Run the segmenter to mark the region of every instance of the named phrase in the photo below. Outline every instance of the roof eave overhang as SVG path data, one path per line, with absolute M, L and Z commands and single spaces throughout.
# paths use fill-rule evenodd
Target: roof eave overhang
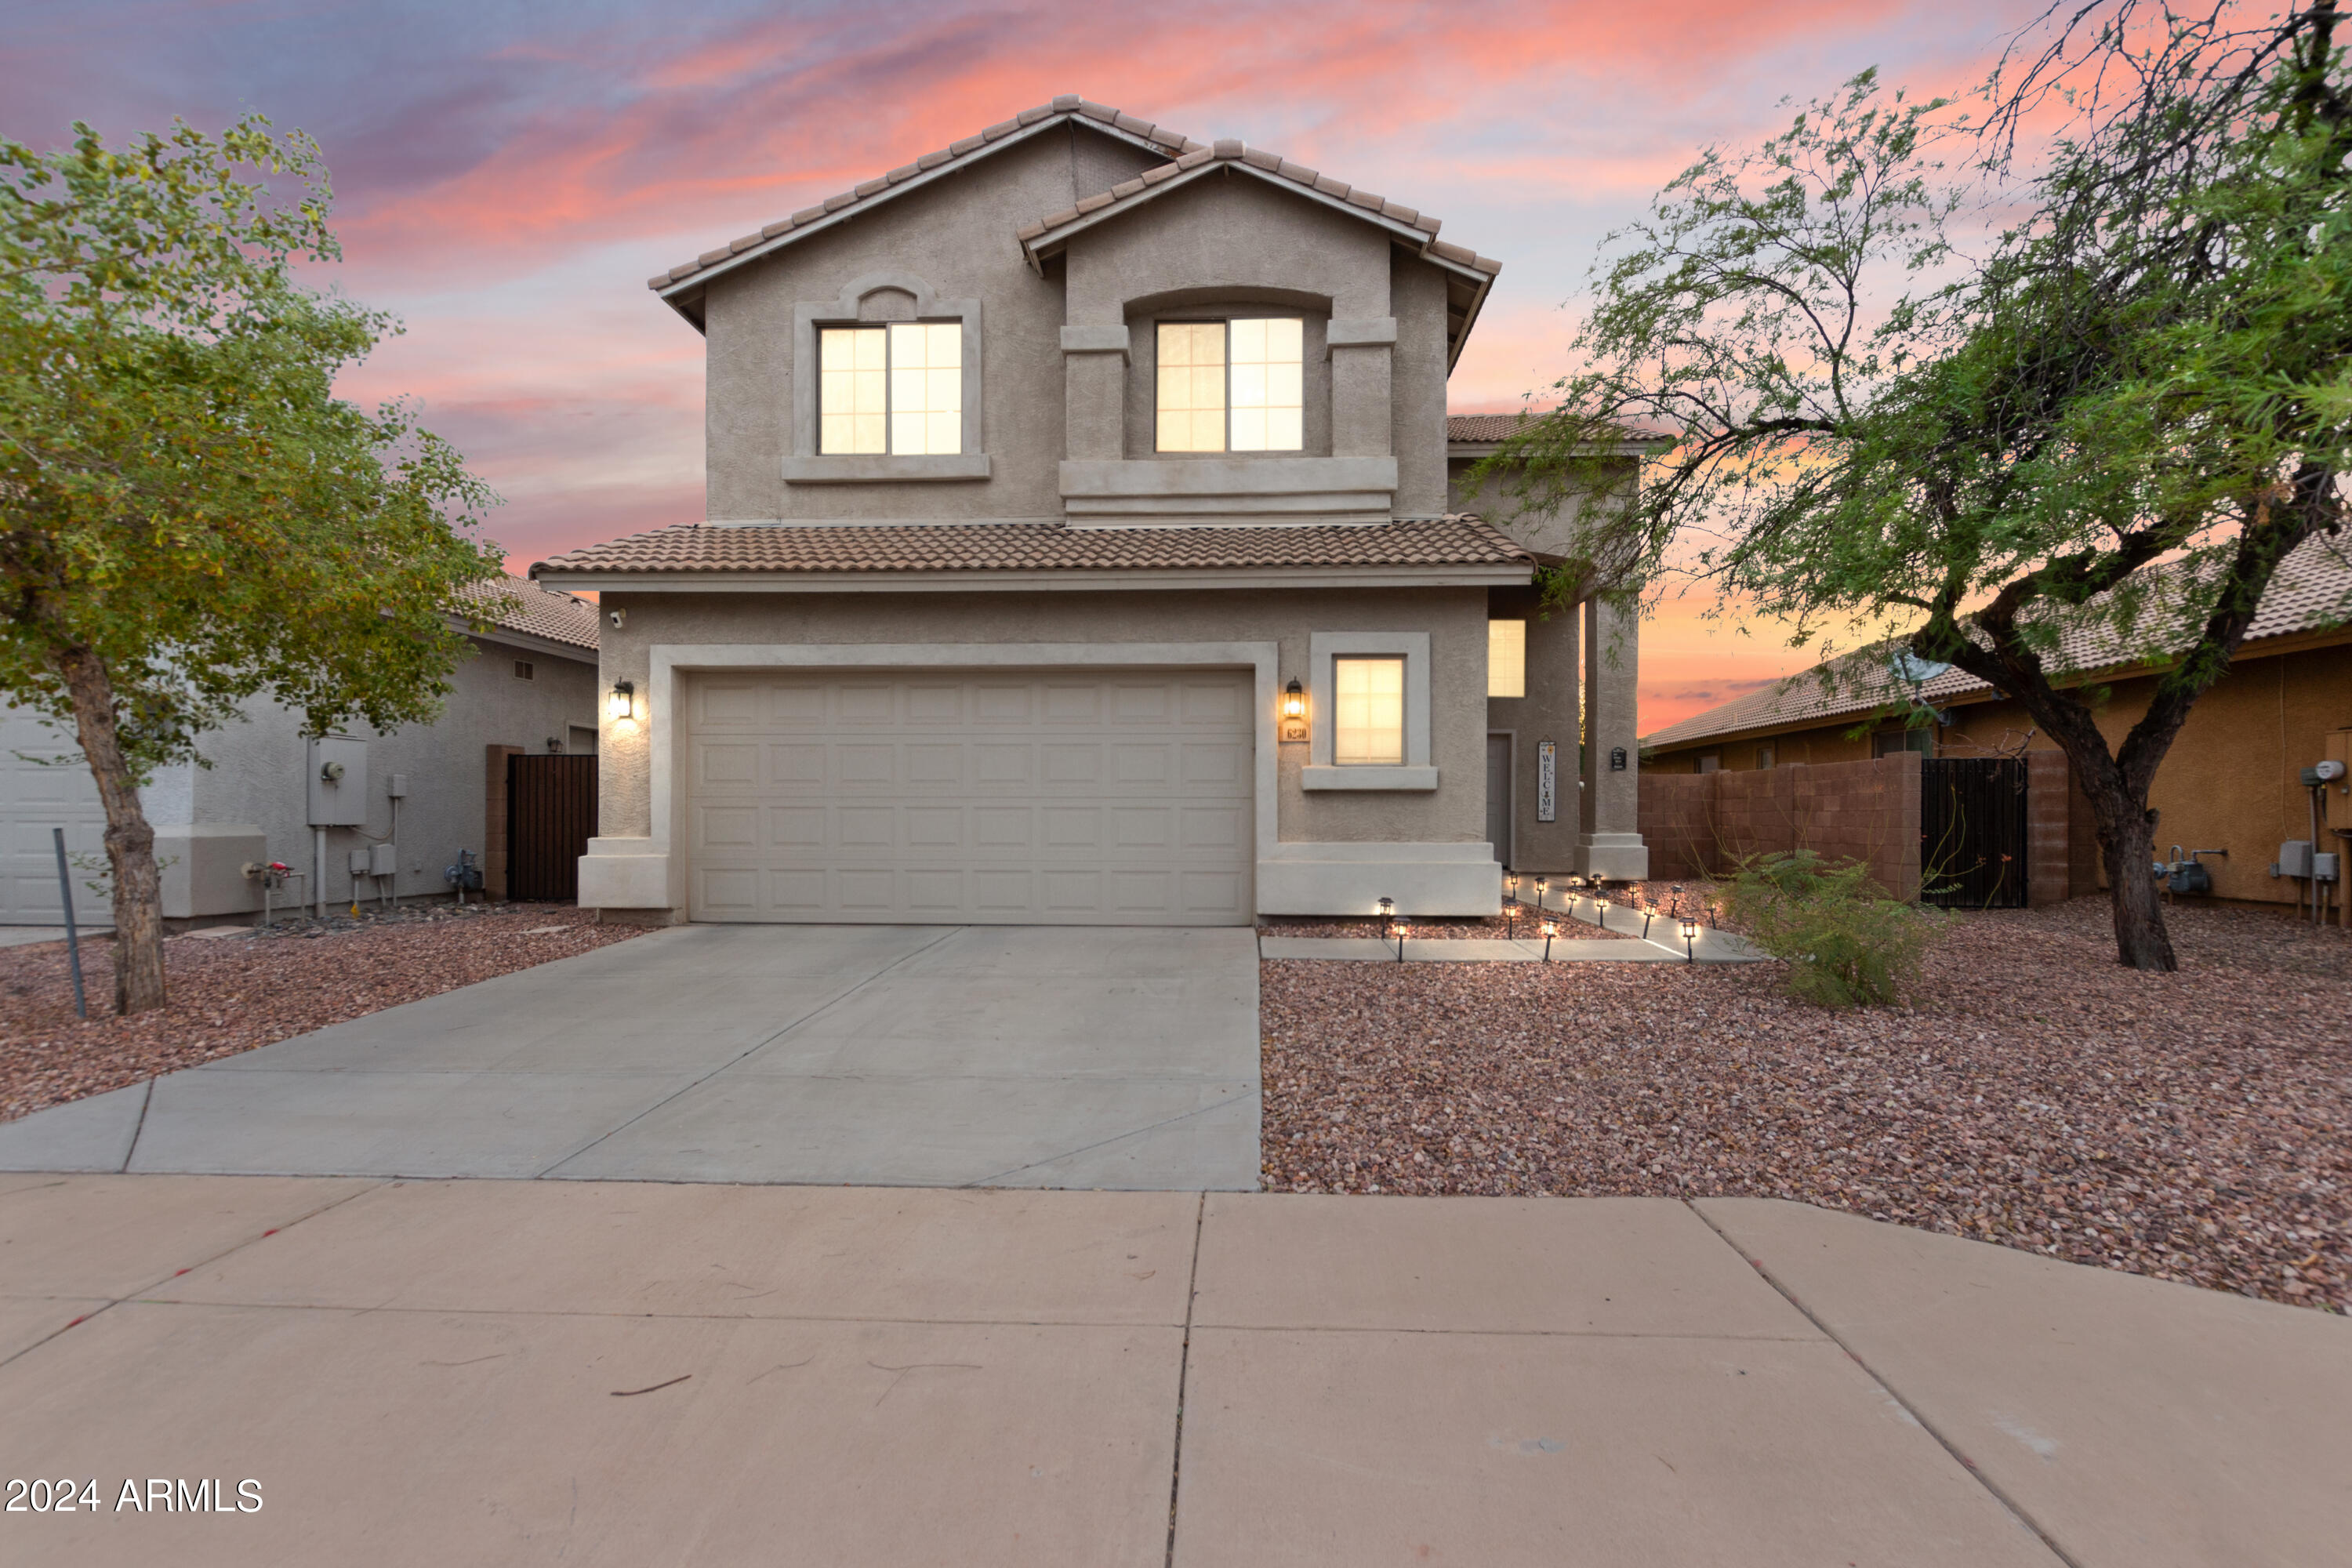
M 1676 752 L 1696 747 L 1761 740 L 1842 724 L 1850 725 L 1896 703 L 1893 697 L 1874 702 L 1860 702 L 1811 715 L 1679 736 L 1643 738 L 1639 743 L 1645 749 Z M 2284 655 L 2352 643 L 2352 624 L 2338 627 L 2285 633 L 2243 641 L 2233 656 L 2231 662 Z M 2168 667 L 2145 661 L 2058 672 L 2053 681 L 2062 689 L 2096 682 L 2155 678 Z M 1925 706 L 1938 709 L 1969 706 L 2003 700 L 2001 693 L 1988 686 L 1979 686 L 1923 700 Z
M 1449 565 L 1402 565 L 1365 567 L 971 570 L 877 572 L 782 572 L 568 570 L 541 563 L 531 568 L 532 577 L 547 585 L 577 590 L 692 593 L 821 593 L 1108 591 L 1158 591 L 1203 588 L 1252 589 L 1488 586 L 1523 584 L 1532 580 L 1532 562 Z
M 1221 173 L 1251 175 L 1270 186 L 1375 226 L 1429 264 L 1472 282 L 1475 290 L 1462 325 L 1448 343 L 1448 371 L 1454 366 L 1497 274 L 1445 256 L 1434 249 L 1437 235 L 1404 220 L 1260 167 L 1242 158 L 1223 157 L 1211 159 L 1022 243 L 1024 255 L 1033 271 L 1043 274 L 1044 263 L 1065 249 L 1071 240 L 1139 209 L 1165 195 Z
M 1580 448 L 1577 455 L 1594 457 L 1637 457 L 1654 455 L 1669 450 L 1677 443 L 1666 438 L 1646 439 L 1634 438 L 1610 444 L 1592 443 Z M 1494 455 L 1502 449 L 1503 443 L 1491 441 L 1448 441 L 1447 449 L 1449 458 L 1482 458 Z
M 1171 156 L 1166 145 L 1074 109 L 1054 113 L 927 170 L 922 170 L 865 198 L 852 200 L 824 216 L 771 236 L 658 290 L 656 295 L 699 331 L 705 330 L 700 300 L 708 282 L 814 235 L 826 232 L 873 210 L 885 202 L 975 166 L 986 158 L 1071 121 L 1104 136 L 1153 153 L 1165 161 Z
M 598 662 L 601 654 L 596 647 L 578 645 L 500 626 L 485 628 L 470 626 L 453 617 L 449 622 L 451 628 L 478 640 L 592 664 Z

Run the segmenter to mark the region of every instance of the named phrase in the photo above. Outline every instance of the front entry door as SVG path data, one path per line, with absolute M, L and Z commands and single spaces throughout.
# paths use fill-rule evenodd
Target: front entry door
M 1486 798 L 1486 820 L 1488 833 L 1497 861 L 1507 868 L 1512 865 L 1512 788 L 1511 767 L 1513 742 L 1509 734 L 1491 734 L 1487 737 Z

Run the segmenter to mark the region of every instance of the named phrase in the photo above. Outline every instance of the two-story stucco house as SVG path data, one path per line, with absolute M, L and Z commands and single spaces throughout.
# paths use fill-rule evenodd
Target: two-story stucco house
M 653 290 L 708 338 L 708 517 L 539 563 L 541 583 L 602 595 L 602 832 L 581 864 L 581 902 L 627 920 L 1224 924 L 1267 913 L 1486 913 L 1497 909 L 1503 865 L 1639 876 L 1631 641 L 1592 617 L 1533 613 L 1537 549 L 1449 503 L 1449 473 L 1485 437 L 1449 443 L 1445 384 L 1500 266 L 1438 237 L 1437 219 L 1234 141 L 1208 144 L 1068 96 L 919 158 L 652 279 Z M 1579 783 L 1579 626 L 1612 650 L 1587 662 L 1593 776 Z

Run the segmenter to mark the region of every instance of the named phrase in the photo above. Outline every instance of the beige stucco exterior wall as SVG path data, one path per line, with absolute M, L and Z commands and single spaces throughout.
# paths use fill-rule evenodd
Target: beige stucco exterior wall
M 1538 590 L 1532 587 L 1488 589 L 1490 617 L 1527 622 L 1527 695 L 1521 699 L 1488 698 L 1487 731 L 1512 737 L 1512 869 L 1564 874 L 1573 870 L 1580 826 L 1578 763 L 1580 728 L 1579 617 L 1573 609 L 1543 613 Z M 1555 821 L 1538 821 L 1538 747 L 1545 738 L 1556 742 Z
M 1279 751 L 1279 835 L 1282 842 L 1477 843 L 1485 840 L 1486 588 L 1451 589 L 868 595 L 605 594 L 603 605 L 625 611 L 625 626 L 604 634 L 604 685 L 625 679 L 647 689 L 653 645 L 1275 641 L 1281 647 L 1278 682 L 1308 679 L 1309 637 L 1316 631 L 1427 632 L 1431 639 L 1431 754 L 1440 778 L 1434 792 L 1307 792 L 1298 788 L 1307 744 L 1284 742 Z M 649 724 L 605 719 L 602 742 L 600 834 L 610 837 L 652 836 Z
M 992 155 L 955 179 L 941 181 L 712 280 L 705 299 L 707 484 L 706 515 L 715 520 L 1002 518 L 1045 519 L 1061 515 L 1057 469 L 1065 439 L 1062 289 L 1058 279 L 1041 279 L 1027 267 L 1013 234 L 1022 222 L 1062 210 L 1160 160 L 1074 126 Z M 786 485 L 782 459 L 793 450 L 794 306 L 832 303 L 857 278 L 886 271 L 915 274 L 940 298 L 974 298 L 983 303 L 982 446 L 992 460 L 992 478 L 981 481 Z

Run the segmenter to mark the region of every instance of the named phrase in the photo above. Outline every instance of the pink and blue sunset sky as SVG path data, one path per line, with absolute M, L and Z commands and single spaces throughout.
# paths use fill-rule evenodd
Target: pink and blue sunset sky
M 211 131 L 249 108 L 317 137 L 332 169 L 345 262 L 321 281 L 403 317 L 408 330 L 344 381 L 362 400 L 408 394 L 508 501 L 488 526 L 516 571 L 559 550 L 702 515 L 702 340 L 645 289 L 653 272 L 1061 92 L 1076 92 L 1205 139 L 1235 135 L 1443 216 L 1446 237 L 1503 260 L 1506 268 L 1450 386 L 1454 412 L 1507 410 L 1557 375 L 1594 247 L 1707 143 L 1748 142 L 1783 123 L 1782 98 L 1820 93 L 1868 65 L 1920 92 L 1958 92 L 1979 79 L 2033 4 L 1805 0 L 1451 5 L 1299 0 L 1288 5 L 853 4 L 640 5 L 399 0 L 341 6 L 311 0 L 16 0 L 0 34 L 0 132 L 37 146 L 58 143 L 77 118 L 114 138 L 183 118 Z M 1695 595 L 1664 603 L 1643 637 L 1643 729 L 1651 730 L 1811 662 L 1772 632 L 1706 620 Z

